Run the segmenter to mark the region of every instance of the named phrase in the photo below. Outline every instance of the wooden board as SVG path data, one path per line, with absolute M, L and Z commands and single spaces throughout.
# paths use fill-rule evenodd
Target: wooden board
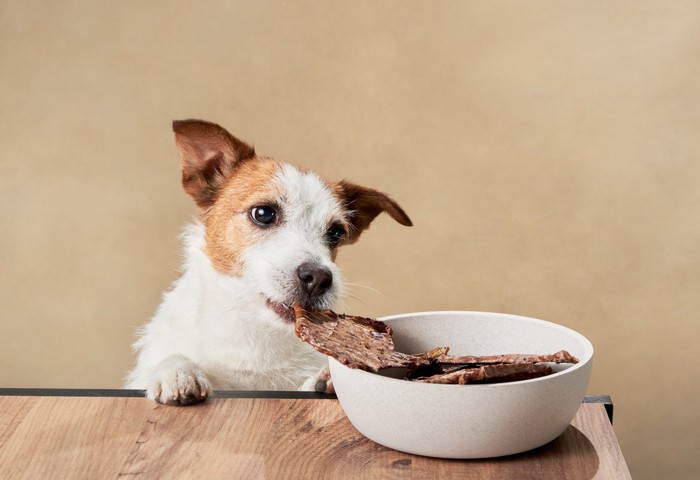
M 460 461 L 435 459 L 405 454 L 381 446 L 363 437 L 349 423 L 336 400 L 249 398 L 216 398 L 203 405 L 184 407 L 161 406 L 141 398 L 33 397 L 0 397 L 0 478 L 40 478 L 284 478 L 373 479 L 377 478 L 544 479 L 631 478 L 602 404 L 583 404 L 571 426 L 560 438 L 545 446 L 527 453 L 498 459 Z

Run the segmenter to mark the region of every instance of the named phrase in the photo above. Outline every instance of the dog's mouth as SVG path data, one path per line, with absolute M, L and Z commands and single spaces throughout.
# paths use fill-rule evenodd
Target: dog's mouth
M 266 301 L 267 306 L 274 312 L 286 323 L 295 323 L 296 319 L 295 311 L 291 306 L 283 303 L 274 302 L 268 298 Z

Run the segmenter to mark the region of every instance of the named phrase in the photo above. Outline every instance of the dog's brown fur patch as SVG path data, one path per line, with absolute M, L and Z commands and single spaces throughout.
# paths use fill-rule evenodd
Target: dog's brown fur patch
M 256 157 L 240 164 L 237 168 L 235 174 L 229 177 L 218 193 L 217 200 L 201 217 L 206 229 L 206 252 L 215 268 L 222 273 L 235 276 L 242 272 L 243 266 L 241 255 L 243 251 L 270 232 L 266 229 L 260 228 L 251 222 L 250 211 L 254 206 L 277 204 L 284 193 L 281 186 L 274 182 L 275 176 L 281 165 L 277 161 L 267 158 Z
M 396 221 L 405 226 L 412 226 L 411 220 L 401 207 L 387 195 L 379 191 L 369 188 L 360 186 L 346 181 L 331 185 L 331 190 L 347 213 L 350 226 L 347 237 L 343 244 L 352 244 L 357 240 L 362 232 L 368 228 L 373 220 L 382 212 L 386 212 Z
M 200 120 L 173 121 L 173 129 L 176 135 L 176 143 L 180 157 L 182 169 L 182 181 L 184 190 L 192 196 L 198 206 L 202 209 L 206 209 L 214 203 L 222 185 L 226 182 L 227 178 L 240 162 L 256 157 L 254 148 L 232 135 L 222 127 L 216 124 Z

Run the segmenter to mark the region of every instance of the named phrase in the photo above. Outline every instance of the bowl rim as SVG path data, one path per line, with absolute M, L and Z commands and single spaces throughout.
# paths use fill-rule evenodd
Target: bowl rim
M 411 312 L 380 317 L 376 319 L 388 323 L 390 327 L 392 321 L 402 319 L 407 317 L 424 316 L 428 317 L 442 315 L 482 315 L 498 317 L 509 317 L 513 319 L 525 320 L 529 322 L 544 324 L 571 334 L 584 344 L 584 351 L 588 354 L 586 359 L 563 370 L 546 376 L 531 379 L 500 383 L 464 385 L 412 382 L 407 383 L 425 385 L 429 388 L 445 388 L 468 387 L 473 388 L 477 387 L 484 388 L 506 388 L 514 386 L 552 380 L 580 369 L 592 362 L 594 355 L 594 349 L 592 344 L 585 336 L 574 330 L 563 325 L 548 321 L 526 316 L 514 314 L 483 311 L 451 310 L 439 311 Z M 346 369 L 358 372 L 357 375 L 371 375 L 375 377 L 380 377 L 391 382 L 400 382 L 405 385 L 408 380 L 394 378 L 363 370 L 350 368 L 329 355 L 328 361 Z

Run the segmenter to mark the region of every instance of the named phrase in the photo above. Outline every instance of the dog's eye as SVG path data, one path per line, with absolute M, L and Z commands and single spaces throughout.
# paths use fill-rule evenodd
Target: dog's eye
M 265 205 L 261 206 L 256 206 L 251 209 L 250 214 L 251 218 L 253 222 L 260 226 L 269 226 L 275 223 L 277 219 L 277 208 L 270 206 Z
M 342 239 L 346 233 L 344 227 L 339 224 L 332 224 L 326 232 L 326 238 L 331 247 L 335 247 Z

